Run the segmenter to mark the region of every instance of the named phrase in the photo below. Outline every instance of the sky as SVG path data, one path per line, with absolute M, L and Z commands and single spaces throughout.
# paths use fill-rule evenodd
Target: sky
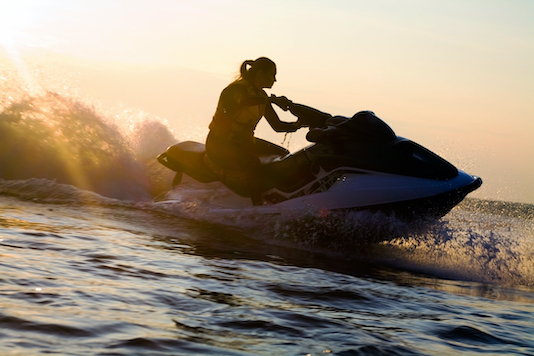
M 0 55 L 15 62 L 21 71 L 36 61 L 54 69 L 55 75 L 72 80 L 80 91 L 109 107 L 121 107 L 142 111 L 167 122 L 179 139 L 193 139 L 203 141 L 220 92 L 238 73 L 243 60 L 266 56 L 278 63 L 277 82 L 270 92 L 336 115 L 351 116 L 359 110 L 372 110 L 392 127 L 397 134 L 419 143 L 442 156 L 461 169 L 483 178 L 484 185 L 470 196 L 488 199 L 534 203 L 534 14 L 534 0 L 374 0 L 219 0 L 0 0 Z M 285 135 L 275 133 L 262 121 L 256 131 L 256 135 L 281 144 Z M 289 137 L 291 150 L 306 146 L 303 131 Z M 280 113 L 282 120 L 294 120 L 290 115 Z

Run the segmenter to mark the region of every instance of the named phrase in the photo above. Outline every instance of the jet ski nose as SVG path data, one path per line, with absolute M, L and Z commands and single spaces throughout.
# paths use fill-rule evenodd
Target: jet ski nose
M 469 185 L 469 187 L 472 189 L 468 191 L 468 193 L 473 191 L 477 189 L 481 186 L 483 182 L 481 178 L 477 176 L 474 176 L 475 179 L 474 182 Z

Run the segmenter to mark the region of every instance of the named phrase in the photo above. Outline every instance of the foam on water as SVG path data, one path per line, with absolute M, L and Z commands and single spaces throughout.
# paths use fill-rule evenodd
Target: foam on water
M 440 221 L 430 225 L 425 233 L 412 233 L 382 242 L 378 251 L 384 254 L 384 260 L 393 265 L 447 278 L 514 286 L 521 285 L 534 286 L 534 220 L 530 219 L 476 211 L 464 210 L 460 207 L 455 209 Z

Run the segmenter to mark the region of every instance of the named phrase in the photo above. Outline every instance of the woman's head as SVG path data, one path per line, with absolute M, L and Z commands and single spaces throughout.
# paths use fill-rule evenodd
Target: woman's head
M 261 57 L 255 60 L 247 60 L 242 63 L 240 70 L 240 76 L 259 89 L 266 88 L 271 88 L 276 80 L 276 65 L 273 61 L 265 57 Z

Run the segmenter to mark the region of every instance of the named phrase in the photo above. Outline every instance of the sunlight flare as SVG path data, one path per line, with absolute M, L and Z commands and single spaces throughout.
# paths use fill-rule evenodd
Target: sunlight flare
M 1 2 L 0 21 L 0 54 L 3 51 L 16 68 L 20 76 L 24 81 L 26 85 L 26 89 L 33 95 L 40 91 L 40 88 L 32 77 L 21 55 L 21 48 L 31 43 L 35 44 L 36 41 L 31 40 L 31 35 L 26 32 L 34 24 L 37 19 L 39 11 L 38 11 L 35 3 L 31 1 L 4 1 Z

